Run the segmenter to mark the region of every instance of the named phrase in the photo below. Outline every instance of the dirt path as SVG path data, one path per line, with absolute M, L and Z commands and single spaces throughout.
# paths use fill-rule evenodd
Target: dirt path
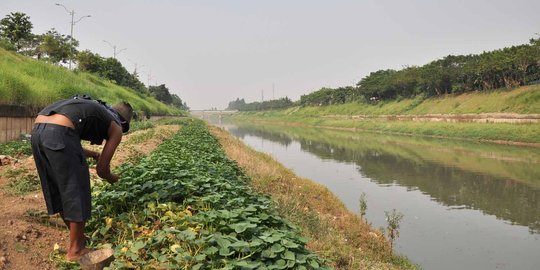
M 9 160 L 11 164 L 0 166 L 0 228 L 0 270 L 7 269 L 56 269 L 55 264 L 49 258 L 56 245 L 65 250 L 69 241 L 68 231 L 63 224 L 62 220 L 56 216 L 47 216 L 41 189 L 22 196 L 11 195 L 2 188 L 15 179 L 8 173 L 22 169 L 34 174 L 36 173 L 32 156 Z M 179 130 L 179 126 L 160 126 L 151 129 L 138 131 L 125 136 L 112 161 L 112 168 L 123 163 L 133 161 L 150 153 L 161 143 Z M 95 169 L 90 169 L 92 175 L 91 178 L 96 178 Z M 95 147 L 87 147 L 98 151 L 100 147 L 93 146 Z

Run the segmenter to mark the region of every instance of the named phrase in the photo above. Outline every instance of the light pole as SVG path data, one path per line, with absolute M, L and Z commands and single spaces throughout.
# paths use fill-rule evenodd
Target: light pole
M 126 48 L 120 49 L 117 53 L 117 46 L 105 40 L 102 41 L 106 43 L 109 45 L 109 46 L 113 48 L 113 58 L 116 59 L 116 56 L 122 52 L 122 51 L 126 50 Z
M 91 17 L 91 15 L 86 15 L 81 17 L 77 20 L 75 22 L 75 10 L 70 10 L 62 4 L 57 3 L 54 5 L 63 7 L 66 11 L 71 17 L 70 37 L 70 45 L 71 55 L 69 65 L 69 69 L 71 70 L 72 61 L 73 55 L 73 31 L 74 25 L 81 21 L 83 19 L 89 17 Z
M 153 80 L 152 74 L 151 76 L 152 72 L 150 68 L 148 72 L 141 71 L 147 75 L 147 87 L 150 88 L 150 82 L 152 78 Z
M 138 68 L 142 68 L 147 66 L 145 65 L 144 64 L 139 66 L 137 62 L 135 62 L 130 59 L 128 59 L 130 62 L 134 64 L 134 70 L 133 74 L 137 74 L 138 76 Z

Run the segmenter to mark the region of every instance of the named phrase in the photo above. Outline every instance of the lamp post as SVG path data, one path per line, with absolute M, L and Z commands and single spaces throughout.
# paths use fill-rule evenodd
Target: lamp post
M 73 31 L 74 25 L 81 21 L 82 19 L 87 18 L 92 16 L 90 15 L 86 15 L 81 17 L 75 21 L 75 10 L 70 10 L 62 4 L 57 3 L 54 5 L 63 7 L 66 11 L 71 17 L 70 37 L 70 45 L 71 55 L 69 65 L 69 69 L 71 70 L 72 61 L 73 55 Z
M 120 49 L 117 53 L 117 46 L 105 40 L 102 41 L 106 43 L 109 45 L 109 46 L 113 48 L 113 58 L 116 59 L 116 56 L 122 52 L 122 51 L 126 50 L 126 48 Z

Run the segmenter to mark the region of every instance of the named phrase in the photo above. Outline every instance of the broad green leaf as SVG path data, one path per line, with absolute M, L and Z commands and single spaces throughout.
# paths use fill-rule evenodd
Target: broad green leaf
M 288 250 L 286 251 L 285 251 L 281 257 L 284 259 L 289 260 L 290 260 L 294 261 L 295 259 L 295 254 L 292 252 Z

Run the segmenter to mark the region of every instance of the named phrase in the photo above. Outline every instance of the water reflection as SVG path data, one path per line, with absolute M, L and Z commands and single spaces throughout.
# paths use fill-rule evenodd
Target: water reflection
M 228 130 L 238 137 L 255 136 L 287 146 L 294 140 L 299 142 L 302 150 L 313 154 L 321 158 L 356 163 L 359 173 L 381 185 L 397 185 L 406 187 L 411 190 L 419 190 L 441 204 L 453 208 L 465 208 L 479 210 L 486 214 L 493 215 L 510 223 L 528 226 L 530 233 L 540 233 L 540 150 L 524 148 L 462 142 L 421 139 L 408 137 L 367 134 L 331 130 L 268 126 L 242 125 Z

